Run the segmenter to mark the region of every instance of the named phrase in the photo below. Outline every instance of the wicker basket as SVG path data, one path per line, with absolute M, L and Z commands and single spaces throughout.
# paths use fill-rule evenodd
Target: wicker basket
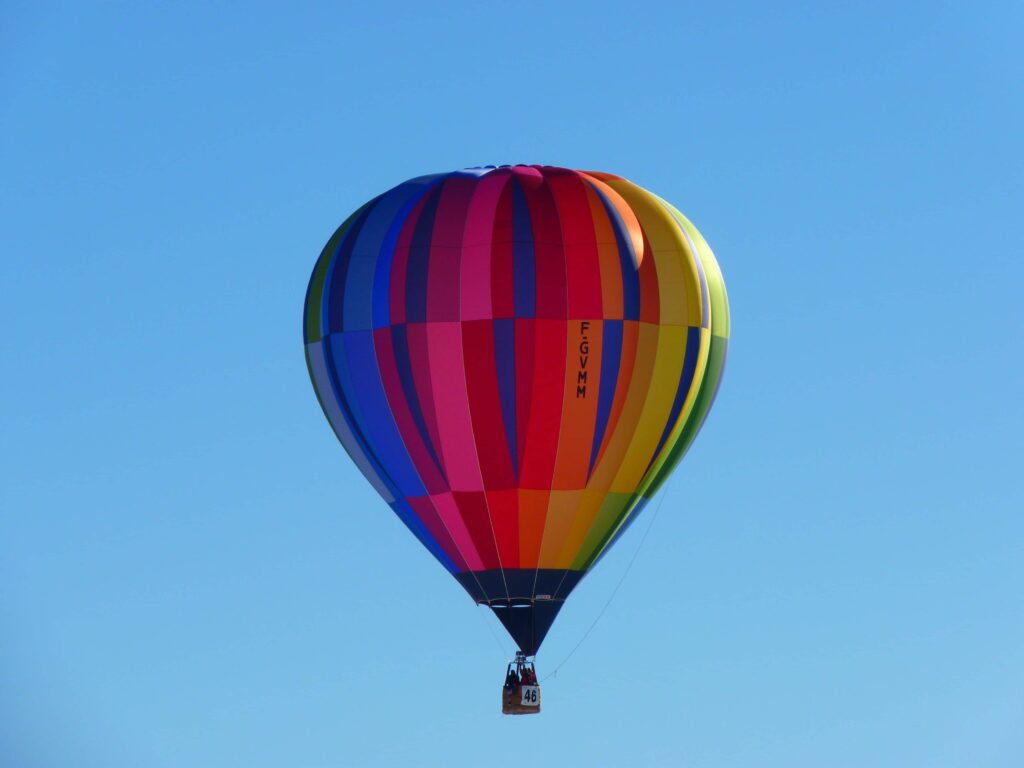
M 510 715 L 533 714 L 541 712 L 540 686 L 532 685 L 519 685 L 510 687 L 502 687 L 502 713 Z

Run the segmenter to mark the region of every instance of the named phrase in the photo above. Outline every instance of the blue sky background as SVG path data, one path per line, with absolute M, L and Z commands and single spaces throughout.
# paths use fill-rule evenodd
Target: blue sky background
M 0 765 L 18 768 L 624 765 L 764 768 L 1013 767 L 1024 765 L 1024 350 L 1022 12 L 1020 3 L 597 3 L 4 3 L 0 15 L 0 260 L 3 415 L 0 443 Z M 715 410 L 672 485 L 636 564 L 596 629 L 545 689 L 541 717 L 503 719 L 498 708 L 504 658 L 490 620 L 417 544 L 347 460 L 320 413 L 303 364 L 300 317 L 306 281 L 318 251 L 341 219 L 368 198 L 411 176 L 476 164 L 535 162 L 618 172 L 673 202 L 697 223 L 721 259 L 735 317 L 729 365 Z M 572 597 L 538 658 L 542 676 L 566 656 L 604 605 L 647 528 L 643 518 Z

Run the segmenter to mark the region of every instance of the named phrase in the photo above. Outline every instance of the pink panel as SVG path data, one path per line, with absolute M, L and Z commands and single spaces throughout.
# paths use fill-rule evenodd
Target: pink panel
M 426 324 L 432 392 L 442 453 L 450 489 L 460 491 L 483 490 L 470 412 L 464 364 L 461 326 L 460 322 L 435 322 Z
M 433 504 L 456 546 L 464 558 L 470 570 L 484 570 L 484 564 L 474 544 L 456 503 L 451 492 L 431 496 Z
M 477 184 L 467 212 L 461 278 L 461 316 L 464 320 L 487 319 L 492 318 L 491 303 L 491 246 L 496 212 L 501 195 L 510 178 L 510 173 L 495 171 L 484 177 Z

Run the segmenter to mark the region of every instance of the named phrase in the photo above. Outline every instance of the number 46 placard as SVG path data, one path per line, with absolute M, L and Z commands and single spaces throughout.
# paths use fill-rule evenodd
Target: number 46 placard
M 531 686 L 525 685 L 521 687 L 521 705 L 526 706 L 540 706 L 540 691 L 539 686 Z

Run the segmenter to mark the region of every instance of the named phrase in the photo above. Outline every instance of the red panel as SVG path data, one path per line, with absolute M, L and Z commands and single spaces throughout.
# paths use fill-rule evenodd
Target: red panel
M 536 318 L 564 319 L 567 315 L 566 263 L 562 245 L 562 234 L 557 209 L 550 188 L 545 184 L 524 189 L 531 221 L 536 271 L 536 305 L 535 314 Z
M 462 322 L 462 334 L 469 403 L 478 458 L 485 490 L 514 488 L 516 484 L 502 412 L 496 371 L 493 324 L 489 319 Z
M 483 569 L 487 570 L 499 568 L 499 563 L 495 540 L 495 534 L 491 525 L 485 493 L 473 491 L 456 491 L 451 493 L 482 561 Z
M 549 185 L 557 205 L 565 252 L 569 309 L 569 317 L 577 319 L 602 319 L 602 292 L 600 268 L 593 221 L 584 183 L 575 172 L 562 172 L 549 177 Z
M 520 466 L 520 487 L 551 490 L 561 419 L 565 374 L 567 335 L 566 320 L 557 320 L 536 320 L 532 390 L 528 429 L 522 442 L 525 447 L 523 460 Z
M 476 179 L 464 177 L 452 177 L 443 182 L 432 232 L 427 290 L 426 316 L 428 321 L 453 321 L 459 319 L 459 306 L 461 251 L 467 210 Z
M 518 503 L 519 494 L 517 490 L 512 490 L 487 491 L 486 495 L 502 565 L 505 569 L 520 567 L 519 542 L 519 526 Z

